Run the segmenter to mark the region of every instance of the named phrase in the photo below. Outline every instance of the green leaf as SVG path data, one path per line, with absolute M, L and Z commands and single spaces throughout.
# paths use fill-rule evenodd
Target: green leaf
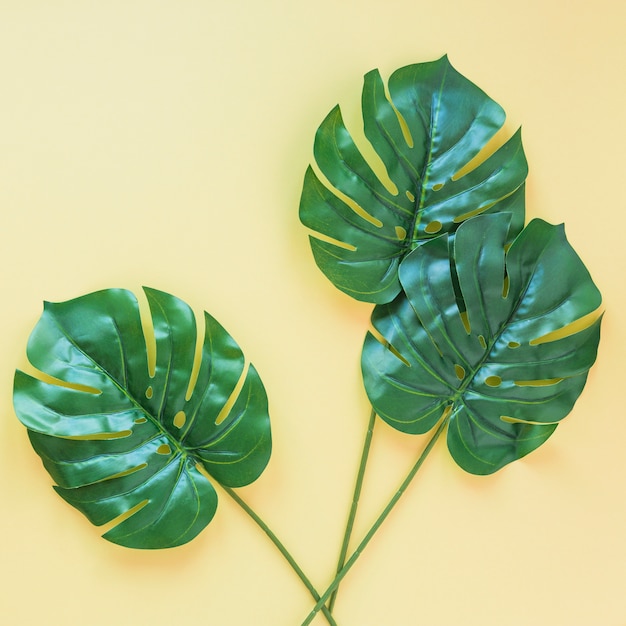
M 601 318 L 593 314 L 601 304 L 601 297 L 583 263 L 566 240 L 563 228 L 533 219 L 505 253 L 509 218 L 507 214 L 476 216 L 459 227 L 454 238 L 444 236 L 431 240 L 407 257 L 400 268 L 400 280 L 407 297 L 399 296 L 394 302 L 376 307 L 372 319 L 377 334 L 369 333 L 363 346 L 362 365 L 366 390 L 375 409 L 382 418 L 398 430 L 416 434 L 430 430 L 446 412 L 449 420 L 447 439 L 450 452 L 458 464 L 470 473 L 489 474 L 535 449 L 549 437 L 580 395 L 597 352 Z M 461 314 L 457 301 L 462 299 L 466 312 Z
M 271 442 L 266 393 L 253 365 L 246 366 L 241 348 L 214 318 L 204 313 L 205 333 L 198 364 L 196 356 L 196 321 L 190 306 L 168 294 L 145 287 L 153 325 L 142 325 L 138 302 L 133 294 L 124 290 L 105 290 L 62 303 L 45 303 L 44 311 L 29 339 L 27 351 L 30 362 L 41 371 L 38 378 L 17 370 L 14 383 L 14 406 L 18 417 L 29 430 L 31 443 L 58 486 L 56 491 L 97 525 L 118 521 L 103 537 L 113 542 L 133 548 L 166 548 L 189 542 L 211 521 L 217 506 L 217 495 L 209 478 L 231 488 L 255 481 L 269 461 Z M 153 361 L 149 358 L 150 345 L 156 348 Z
M 466 218 L 483 213 L 505 211 L 512 213 L 511 240 L 524 226 L 524 184 L 527 168 L 519 131 L 485 160 L 485 145 L 503 125 L 505 116 L 501 107 L 451 66 L 446 56 L 437 61 L 407 66 L 394 72 L 389 79 L 389 98 L 377 69 L 365 75 L 362 97 L 362 108 L 365 134 L 378 158 L 367 158 L 346 129 L 338 106 L 332 110 L 317 130 L 314 146 L 315 160 L 328 185 L 309 167 L 306 172 L 300 206 L 300 219 L 305 225 L 318 233 L 310 238 L 315 259 L 319 267 L 338 288 L 357 299 L 377 303 L 388 303 L 399 293 L 398 266 L 405 255 L 433 236 L 453 232 Z

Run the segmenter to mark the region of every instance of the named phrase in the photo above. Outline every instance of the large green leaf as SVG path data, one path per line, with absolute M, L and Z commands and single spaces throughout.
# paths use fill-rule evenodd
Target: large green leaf
M 205 313 L 205 334 L 201 349 L 201 361 L 193 366 L 196 352 L 196 326 L 194 314 L 184 302 L 166 293 L 145 288 L 153 324 L 143 328 L 136 296 L 125 290 L 105 290 L 62 303 L 48 303 L 28 342 L 28 358 L 45 375 L 35 377 L 17 370 L 14 385 L 14 407 L 19 418 L 29 430 L 30 441 L 58 486 L 57 492 L 98 526 L 133 511 L 131 515 L 107 531 L 104 538 L 127 547 L 160 548 L 180 545 L 194 538 L 213 518 L 218 499 L 207 473 L 217 482 L 230 487 L 246 485 L 258 477 L 270 459 L 271 443 L 266 392 L 253 365 L 246 367 L 241 348 L 216 320 Z M 149 343 L 156 346 L 155 362 L 149 362 Z
M 376 307 L 372 319 L 379 336 L 369 333 L 364 344 L 362 366 L 367 393 L 378 414 L 392 426 L 407 433 L 426 433 L 446 413 L 449 419 L 448 446 L 456 462 L 470 473 L 489 474 L 535 449 L 550 436 L 582 391 L 588 371 L 595 360 L 600 330 L 600 317 L 588 325 L 579 319 L 598 309 L 602 299 L 579 257 L 567 242 L 562 226 L 552 226 L 540 220 L 532 220 L 505 253 L 509 215 L 501 214 L 476 217 L 461 225 L 452 241 L 447 235 L 432 240 L 408 256 L 400 267 L 400 280 L 407 297 L 399 296 L 394 302 Z M 460 313 L 458 299 L 463 301 L 466 312 Z
M 438 234 L 453 232 L 467 218 L 485 212 L 507 211 L 512 213 L 511 239 L 522 229 L 524 222 L 524 182 L 528 169 L 519 131 L 477 167 L 470 164 L 504 123 L 505 112 L 480 89 L 457 72 L 444 57 L 437 61 L 407 66 L 394 72 L 389 79 L 389 99 L 379 72 L 375 69 L 365 76 L 362 98 L 364 131 L 391 182 L 384 183 L 376 173 L 382 168 L 366 158 L 345 127 L 339 107 L 332 109 L 317 131 L 314 146 L 315 159 L 329 186 L 309 167 L 306 172 L 300 206 L 300 218 L 302 223 L 325 237 L 312 236 L 310 240 L 317 265 L 337 287 L 357 299 L 377 303 L 390 302 L 400 290 L 397 273 L 402 258 L 421 243 Z

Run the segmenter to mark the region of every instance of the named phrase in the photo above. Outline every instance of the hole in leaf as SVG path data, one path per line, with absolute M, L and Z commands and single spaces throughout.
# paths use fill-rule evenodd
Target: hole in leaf
M 471 331 L 471 327 L 467 311 L 464 311 L 460 312 L 460 317 L 466 332 L 469 335 Z
M 407 367 L 411 367 L 411 366 L 408 360 L 404 358 L 400 352 L 392 345 L 391 344 L 387 344 L 387 346 L 390 352 L 406 365 Z
M 479 215 L 488 209 L 492 205 L 487 205 L 468 212 L 458 216 L 453 219 L 453 223 L 460 223 L 472 217 Z
M 151 399 L 153 396 L 153 387 L 149 385 L 145 392 L 146 398 Z
M 147 358 L 148 374 L 151 379 L 155 376 L 156 368 L 156 339 L 154 331 L 153 322 L 147 298 L 143 291 L 137 298 L 139 308 L 140 320 L 147 352 Z
M 520 347 L 521 344 L 520 343 L 515 341 L 512 341 L 508 343 L 508 347 L 512 349 L 514 349 Z
M 409 127 L 406 121 L 401 113 L 397 108 L 391 97 L 390 92 L 389 94 L 388 84 L 384 84 L 384 90 L 386 98 L 396 115 L 400 126 L 403 137 L 406 143 L 409 148 L 413 148 L 414 144 L 413 138 L 410 131 Z
M 355 207 L 351 207 L 355 213 L 356 213 L 365 220 L 378 228 L 382 228 L 383 222 L 377 218 L 374 217 L 368 213 L 358 205 L 353 206 Z
M 483 349 L 487 349 L 487 345 L 484 336 L 480 335 L 479 334 L 478 339 L 480 344 Z
M 173 423 L 177 428 L 182 428 L 184 425 L 186 421 L 186 416 L 185 412 L 181 410 L 174 416 Z
M 461 291 L 459 279 L 456 264 L 450 259 L 450 271 L 452 279 L 452 285 L 457 308 L 466 331 L 469 335 L 471 325 L 466 312 L 467 311 L 467 307 Z
M 526 424 L 540 426 L 549 426 L 554 424 L 558 424 L 558 422 L 541 422 L 510 417 L 508 416 L 500 416 L 501 421 L 512 424 Z
M 474 157 L 473 157 L 451 177 L 453 181 L 458 180 L 478 167 L 502 146 L 507 140 L 507 135 L 503 126 L 499 131 L 495 133 Z
M 496 375 L 488 376 L 485 380 L 485 384 L 491 387 L 499 387 L 502 381 L 501 377 Z
M 206 320 L 204 311 L 196 311 L 194 314 L 194 320 L 197 325 L 197 320 L 202 320 L 202 328 L 203 332 L 196 332 L 196 343 L 191 371 L 189 376 L 189 380 L 185 396 L 186 401 L 190 400 L 194 391 L 202 364 L 204 339 L 206 335 Z
M 79 440 L 111 440 L 123 438 L 127 437 L 133 434 L 131 430 L 123 430 L 125 431 L 114 432 L 110 432 L 94 433 L 82 435 L 63 437 L 64 439 Z
M 157 454 L 167 455 L 171 454 L 171 447 L 167 444 L 162 444 L 156 449 Z
M 434 234 L 438 232 L 442 229 L 442 224 L 439 220 L 435 220 L 431 222 L 425 227 L 425 232 L 429 234 Z
M 517 191 L 517 188 L 511 192 L 506 194 L 494 201 L 484 205 L 478 208 L 458 216 L 453 219 L 453 223 L 460 223 L 470 218 L 481 214 L 485 212 L 491 208 L 495 205 L 508 197 Z M 510 247 L 511 243 L 509 243 L 504 246 L 505 253 Z M 457 179 L 453 177 L 453 181 Z
M 414 142 L 407 123 L 404 118 L 399 111 L 398 111 L 393 103 L 391 103 L 395 111 L 405 140 L 409 148 L 413 148 Z
M 356 214 L 364 220 L 379 228 L 383 227 L 383 223 L 378 219 L 370 214 L 353 199 L 336 188 L 330 183 L 324 174 L 316 169 L 316 174 L 321 182 L 338 198 L 343 202 Z M 370 143 L 366 142 L 361 146 L 361 151 L 364 157 L 368 151 L 368 163 L 372 168 L 375 172 L 381 183 L 385 186 L 386 178 L 393 187 L 393 189 L 388 189 L 393 195 L 397 195 L 397 189 L 394 183 L 386 176 L 382 178 L 380 169 L 385 169 L 380 158 L 372 149 Z M 372 159 L 379 163 L 380 168 L 376 168 L 372 163 Z
M 455 369 L 455 373 L 456 375 L 459 380 L 463 380 L 465 376 L 465 370 L 461 365 L 457 364 L 456 363 L 454 367 Z
M 134 420 L 135 425 L 136 424 L 142 424 L 147 422 L 147 418 L 143 417 L 141 417 Z
M 415 202 L 415 197 L 411 192 L 407 190 L 405 193 L 407 197 L 411 202 Z
M 396 226 L 395 228 L 395 232 L 397 237 L 399 241 L 402 241 L 406 239 L 407 233 L 406 229 L 400 226 Z
M 231 410 L 241 392 L 247 376 L 250 364 L 246 363 L 238 381 L 230 396 L 220 411 L 215 421 L 215 425 L 220 425 L 228 417 Z
M 538 387 L 543 386 L 549 386 L 557 384 L 561 382 L 564 378 L 555 378 L 551 379 L 534 380 L 522 381 L 513 381 L 518 386 L 534 386 Z
M 540 345 L 540 344 L 558 340 L 577 333 L 591 326 L 599 317 L 598 311 L 594 311 L 566 325 L 559 329 L 550 332 L 540 337 L 529 341 L 530 345 Z
M 98 389 L 69 381 L 65 381 L 52 376 L 44 372 L 38 370 L 33 374 L 37 379 L 49 384 L 52 384 L 61 387 L 96 395 L 100 395 L 102 392 Z
M 507 298 L 508 296 L 510 284 L 509 276 L 505 269 L 505 273 L 503 283 L 502 296 L 503 298 Z
M 124 471 L 119 472 L 97 482 L 102 482 L 119 478 L 130 475 L 147 467 L 149 465 L 145 462 L 135 467 L 128 469 Z
M 346 243 L 323 234 L 317 232 L 311 231 L 311 236 L 324 242 L 329 243 L 340 248 L 345 249 L 351 251 L 355 251 L 358 249 L 354 245 Z
M 125 512 L 115 518 L 108 523 L 104 528 L 112 528 L 118 525 L 136 513 L 148 504 L 150 500 L 145 499 Z
M 404 358 L 399 351 L 384 338 L 376 328 L 372 326 L 369 330 L 370 334 L 382 345 L 388 349 L 391 353 L 401 361 L 408 367 L 412 367 L 411 366 L 407 359 Z
M 442 184 L 444 183 L 438 183 L 434 185 L 433 184 L 432 190 L 434 191 L 438 191 L 442 189 L 444 185 Z

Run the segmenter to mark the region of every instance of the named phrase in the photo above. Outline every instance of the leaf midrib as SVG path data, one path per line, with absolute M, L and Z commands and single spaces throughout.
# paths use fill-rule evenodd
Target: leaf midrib
M 447 65 L 444 70 L 440 85 L 439 91 L 436 95 L 436 106 L 431 106 L 431 118 L 428 131 L 429 147 L 428 154 L 420 177 L 419 190 L 419 194 L 416 194 L 415 210 L 410 230 L 411 236 L 407 247 L 411 250 L 418 246 L 418 230 L 420 225 L 422 210 L 425 203 L 425 199 L 430 170 L 432 166 L 432 157 L 434 146 L 434 138 L 436 133 L 441 105 L 441 98 L 448 71 Z
M 188 456 L 192 455 L 165 427 L 160 421 L 156 418 L 142 405 L 131 394 L 129 389 L 119 383 L 113 375 L 92 356 L 79 346 L 55 315 L 52 319 L 63 335 L 68 340 L 72 346 L 94 365 L 122 394 L 131 404 L 135 408 L 142 412 L 153 424 L 168 440 L 182 457 L 181 464 Z M 121 354 L 125 354 L 122 348 L 123 344 L 117 325 L 113 320 L 113 325 L 115 329 L 118 342 L 121 349 Z M 122 369 L 126 373 L 126 362 L 122 358 Z M 198 459 L 193 455 L 194 461 Z M 99 390 L 101 394 L 103 390 Z
M 538 265 L 547 248 L 547 243 L 543 247 L 540 254 L 536 258 L 534 265 L 533 271 L 529 276 L 514 306 L 508 316 L 500 325 L 492 340 L 488 345 L 483 356 L 474 368 L 470 368 L 471 376 L 467 376 L 461 385 L 451 397 L 450 403 L 454 406 L 459 399 L 464 395 L 468 388 L 474 381 L 475 377 L 489 358 L 496 344 L 517 313 L 527 293 L 535 273 L 535 269 Z M 505 270 L 508 257 L 508 252 L 505 258 Z M 471 327 L 471 319 L 470 321 L 470 329 Z

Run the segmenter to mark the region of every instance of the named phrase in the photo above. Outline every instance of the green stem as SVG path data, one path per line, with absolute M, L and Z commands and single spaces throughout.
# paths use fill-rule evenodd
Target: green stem
M 376 411 L 372 408 L 369 420 L 354 490 L 351 508 L 349 514 L 335 574 L 339 574 L 345 565 L 349 544 L 351 538 L 359 502 L 367 463 L 370 451 L 376 417 Z M 338 584 L 330 595 L 328 606 L 329 611 L 332 613 L 335 604 L 339 586 Z
M 252 519 L 268 537 L 284 557 L 305 586 L 309 591 L 316 602 L 320 602 L 320 596 L 316 589 L 290 553 L 275 534 L 251 507 L 232 489 L 226 486 L 222 485 L 224 490 Z M 316 614 L 321 609 L 330 626 L 338 626 L 330 612 L 325 606 L 321 606 L 316 610 Z
M 418 471 L 444 429 L 448 422 L 447 415 L 440 423 L 433 435 L 407 476 L 387 505 L 351 556 L 326 590 L 322 595 L 315 606 L 304 621 L 301 626 L 308 626 L 315 617 L 318 612 L 323 609 L 328 598 L 355 563 L 369 542 L 401 497 Z

